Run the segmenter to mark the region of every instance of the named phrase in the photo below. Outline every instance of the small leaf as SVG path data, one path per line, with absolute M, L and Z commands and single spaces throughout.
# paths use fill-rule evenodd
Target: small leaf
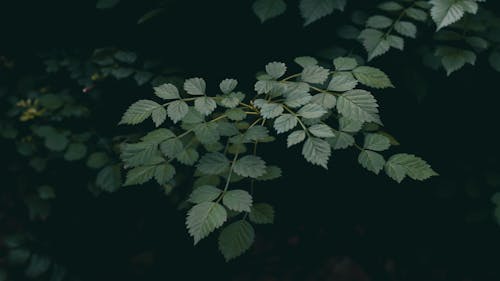
M 158 127 L 162 124 L 163 124 L 166 119 L 167 115 L 167 110 L 164 109 L 166 108 L 160 107 L 159 107 L 154 110 L 153 111 L 151 116 L 154 123 L 156 127 Z
M 271 205 L 264 203 L 257 203 L 252 206 L 249 216 L 250 221 L 256 224 L 270 224 L 274 223 L 274 216 L 275 214 L 274 209 Z
M 327 93 L 319 93 L 311 97 L 311 102 L 319 105 L 326 109 L 331 109 L 335 107 L 336 105 L 337 100 L 335 96 L 333 94 Z
M 221 231 L 218 242 L 219 248 L 224 257 L 226 261 L 233 259 L 239 256 L 250 248 L 254 241 L 255 236 L 255 232 L 253 228 L 247 221 L 243 220 L 239 220 L 227 226 Z
M 169 118 L 175 123 L 179 122 L 180 121 L 185 117 L 188 112 L 188 106 L 185 102 L 181 100 L 177 100 L 169 104 L 167 108 L 167 113 Z
M 394 27 L 397 32 L 404 36 L 405 36 L 412 38 L 416 38 L 417 28 L 413 23 L 406 21 L 400 21 L 396 23 Z
M 334 62 L 335 70 L 340 71 L 346 71 L 351 70 L 358 66 L 356 59 L 347 57 L 341 57 L 334 59 L 333 64 Z
M 229 209 L 235 211 L 242 212 L 242 211 L 246 212 L 250 212 L 250 209 L 252 205 L 252 201 L 253 201 L 252 197 L 247 191 L 243 190 L 231 190 L 226 192 L 224 196 L 222 201 L 225 206 Z
M 368 60 L 371 60 L 376 57 L 382 55 L 387 52 L 390 48 L 390 44 L 386 37 L 384 33 L 380 31 L 375 29 L 367 28 L 360 33 L 359 38 L 363 43 L 363 45 L 368 53 Z
M 351 119 L 363 122 L 374 122 L 378 124 L 382 124 L 380 118 L 378 115 L 378 106 L 377 102 L 373 96 L 368 92 L 364 90 L 352 90 L 341 95 L 338 99 L 337 104 L 337 108 L 339 112 L 344 116 Z
M 227 213 L 224 207 L 217 203 L 211 202 L 204 202 L 194 206 L 190 209 L 187 215 L 186 221 L 186 225 L 189 233 L 194 239 L 194 243 L 195 245 L 202 239 L 208 236 L 212 232 L 216 229 L 223 225 L 223 224 L 227 219 Z
M 328 112 L 320 105 L 314 103 L 310 103 L 302 107 L 297 113 L 298 115 L 304 117 L 302 118 L 310 119 L 319 118 Z
M 167 84 L 163 84 L 154 88 L 155 94 L 156 95 L 161 98 L 167 100 L 176 99 L 180 99 L 179 91 L 178 91 L 177 87 L 172 84 L 168 83 Z
M 310 66 L 317 65 L 318 63 L 318 62 L 315 58 L 308 56 L 301 56 L 303 57 L 298 57 L 294 59 L 294 63 L 295 62 L 301 66 L 303 68 Z
M 134 185 L 143 184 L 150 180 L 154 177 L 155 170 L 155 166 L 139 166 L 141 167 L 136 167 L 128 171 L 125 183 L 124 185 L 127 186 Z
M 299 131 L 295 131 L 290 134 L 287 138 L 287 147 L 290 147 L 296 144 L 300 143 L 305 140 L 306 135 L 305 131 L 301 130 Z
M 266 119 L 272 119 L 282 114 L 284 110 L 282 105 L 277 103 L 265 103 L 261 108 L 260 112 L 261 116 L 265 118 Z
M 356 79 L 361 83 L 367 86 L 374 88 L 381 89 L 390 87 L 394 87 L 392 83 L 386 74 L 380 70 L 376 68 L 365 66 L 359 66 L 352 71 Z
M 195 149 L 191 148 L 187 148 L 187 149 L 181 151 L 176 155 L 176 159 L 181 163 L 188 166 L 193 166 L 197 161 L 199 157 L 199 155 L 197 151 Z
M 158 184 L 163 185 L 164 185 L 173 179 L 174 175 L 175 175 L 176 171 L 174 166 L 168 163 L 164 163 L 156 166 L 155 171 L 154 177 L 158 183 Z
M 230 162 L 223 153 L 215 152 L 213 153 L 208 153 L 203 156 L 200 160 L 197 167 L 203 174 L 212 175 L 216 175 L 226 171 L 229 167 Z
M 125 113 L 122 118 L 119 124 L 126 124 L 135 125 L 140 123 L 150 117 L 153 111 L 162 106 L 154 101 L 148 100 L 139 100 L 130 106 Z
M 309 137 L 304 144 L 302 151 L 302 154 L 307 161 L 315 165 L 319 165 L 326 169 L 328 168 L 327 166 L 329 158 L 331 154 L 331 149 L 329 143 L 324 140 L 317 138 L 313 137 Z
M 422 181 L 434 176 L 438 175 L 424 160 L 416 156 L 410 154 L 406 154 L 397 154 L 390 157 L 385 166 L 385 171 L 387 175 L 399 183 L 404 179 L 406 175 L 413 179 Z
M 64 159 L 68 161 L 74 161 L 79 160 L 85 157 L 87 153 L 87 146 L 81 143 L 73 143 L 68 146 L 68 147 L 64 155 Z
M 313 65 L 305 67 L 301 73 L 301 80 L 305 82 L 316 84 L 320 84 L 324 83 L 327 79 L 328 78 L 329 70 L 317 65 Z
M 201 78 L 190 78 L 185 81 L 184 86 L 184 90 L 190 95 L 198 96 L 205 95 L 206 85 L 205 81 Z
M 387 150 L 390 146 L 390 140 L 386 137 L 380 134 L 367 134 L 365 137 L 364 144 L 364 148 L 367 149 L 375 151 L 382 151 Z
M 312 126 L 308 129 L 311 134 L 317 137 L 324 138 L 334 137 L 335 135 L 332 129 L 332 128 L 327 125 L 323 124 L 317 124 Z
M 258 17 L 262 23 L 270 19 L 278 16 L 284 13 L 286 9 L 286 3 L 282 0 L 257 0 L 253 3 L 252 8 L 254 12 Z
M 207 116 L 213 112 L 217 106 L 215 101 L 210 97 L 200 97 L 195 100 L 194 105 L 196 110 L 202 114 L 206 116 Z
M 329 84 L 328 86 L 328 90 L 339 92 L 343 92 L 351 90 L 355 88 L 358 83 L 358 82 L 351 73 L 347 72 L 338 72 L 333 74 Z
M 373 16 L 372 16 L 367 19 L 366 26 L 369 27 L 380 29 L 383 29 L 388 27 L 392 25 L 393 21 L 393 20 L 387 17 L 379 15 L 375 15 Z
M 364 150 L 359 154 L 358 161 L 363 167 L 372 172 L 376 174 L 380 174 L 378 173 L 383 169 L 385 162 L 383 156 L 378 153 L 372 151 L 366 150 Z
M 98 174 L 96 180 L 96 186 L 103 190 L 107 192 L 114 192 L 118 190 L 122 184 L 122 180 L 121 176 L 120 167 L 117 165 L 111 165 L 102 169 Z
M 344 132 L 337 132 L 335 136 L 335 137 L 330 138 L 326 139 L 327 141 L 334 150 L 344 149 L 351 146 L 355 143 L 354 137 L 351 135 Z
M 278 62 L 270 62 L 272 63 L 268 63 L 265 67 L 266 73 L 274 79 L 277 79 L 283 76 L 285 73 L 287 69 L 286 65 L 284 63 Z
M 225 94 L 228 94 L 234 90 L 238 84 L 238 81 L 234 79 L 225 79 L 220 83 L 219 87 L 221 91 Z
M 246 177 L 256 178 L 262 176 L 266 171 L 266 166 L 265 162 L 260 157 L 251 155 L 247 155 L 237 160 L 233 167 L 233 171 L 237 174 L 241 176 Z
M 189 201 L 193 203 L 200 204 L 198 203 L 209 202 L 213 201 L 216 199 L 222 194 L 222 190 L 219 189 L 213 186 L 207 185 L 203 185 L 194 189 L 189 198 Z
M 437 26 L 437 30 L 438 30 L 455 22 L 462 18 L 465 12 L 461 4 L 462 0 L 430 0 L 429 3 L 433 5 L 431 9 L 431 16 Z

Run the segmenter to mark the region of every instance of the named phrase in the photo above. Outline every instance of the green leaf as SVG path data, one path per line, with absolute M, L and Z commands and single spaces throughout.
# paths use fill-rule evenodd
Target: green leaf
M 56 132 L 54 132 L 46 136 L 44 143 L 46 147 L 50 150 L 55 151 L 63 151 L 67 146 L 69 142 L 68 138 L 62 133 Z
M 339 112 L 344 116 L 351 119 L 364 122 L 374 122 L 378 124 L 382 123 L 378 114 L 378 106 L 377 102 L 373 96 L 367 91 L 358 89 L 347 92 L 340 96 L 337 101 L 337 108 Z
M 167 113 L 169 118 L 175 123 L 179 122 L 180 121 L 185 117 L 188 112 L 188 106 L 185 102 L 181 100 L 177 100 L 169 104 L 167 108 Z
M 252 8 L 254 12 L 258 17 L 262 23 L 270 19 L 278 16 L 284 13 L 286 9 L 286 3 L 282 0 L 257 0 L 253 3 Z
M 138 71 L 134 76 L 135 81 L 136 81 L 139 86 L 143 85 L 149 81 L 153 78 L 153 73 L 145 71 Z
M 413 23 L 406 21 L 399 21 L 395 24 L 394 28 L 399 34 L 412 38 L 416 38 L 417 28 Z
M 215 123 L 209 122 L 205 122 L 207 123 L 202 123 L 198 125 L 193 129 L 196 136 L 198 140 L 199 141 L 204 144 L 212 144 L 218 141 L 219 141 L 220 137 L 218 129 L 218 125 Z
M 265 174 L 264 174 L 256 179 L 260 181 L 267 181 L 276 179 L 280 177 L 281 177 L 282 173 L 281 169 L 279 167 L 275 166 L 268 166 L 267 165 Z
M 322 107 L 322 106 L 315 103 L 311 103 L 302 107 L 297 113 L 298 115 L 304 117 L 302 118 L 310 119 L 319 118 L 328 112 Z
M 343 10 L 346 0 L 301 0 L 299 7 L 301 14 L 305 21 L 303 25 L 308 25 L 324 17 L 333 13 L 334 9 Z
M 355 88 L 358 83 L 358 82 L 351 73 L 347 72 L 338 72 L 333 74 L 329 84 L 328 86 L 328 90 L 339 92 L 343 92 L 351 90 Z
M 335 137 L 330 138 L 326 139 L 326 140 L 334 150 L 344 149 L 348 147 L 354 145 L 355 141 L 353 136 L 347 133 L 343 132 L 337 132 L 335 136 Z
M 319 105 L 326 109 L 331 109 L 335 107 L 336 105 L 337 100 L 335 96 L 331 94 L 327 93 L 319 93 L 311 97 L 311 102 Z
M 164 163 L 156 166 L 154 176 L 155 180 L 157 181 L 159 185 L 164 185 L 173 179 L 174 175 L 175 175 L 176 171 L 174 166 L 168 163 Z
M 308 128 L 309 132 L 313 135 L 317 137 L 324 138 L 334 137 L 335 135 L 332 129 L 332 128 L 327 125 L 323 124 L 317 124 Z
M 331 154 L 331 149 L 330 145 L 326 141 L 319 138 L 309 137 L 305 142 L 302 150 L 302 154 L 307 161 L 315 165 L 319 165 L 326 169 L 328 168 L 327 166 L 329 158 Z
M 404 48 L 404 40 L 402 37 L 393 35 L 389 35 L 387 38 L 389 43 L 391 47 L 401 50 L 405 49 Z
M 164 141 L 175 137 L 175 133 L 174 135 L 169 129 L 164 128 L 160 128 L 160 129 L 153 130 L 143 137 L 140 139 L 144 142 L 155 144 L 159 144 Z
M 91 154 L 88 156 L 86 164 L 89 168 L 94 169 L 98 169 L 104 166 L 109 160 L 109 158 L 106 153 L 102 152 L 95 152 Z
M 300 143 L 305 140 L 306 135 L 305 131 L 301 130 L 299 131 L 295 131 L 290 134 L 287 138 L 287 147 L 290 147 L 296 144 Z
M 362 121 L 350 119 L 343 116 L 339 118 L 339 129 L 344 132 L 355 133 L 361 130 L 362 128 L 363 123 Z
M 370 27 L 378 29 L 383 29 L 388 27 L 392 25 L 393 21 L 393 20 L 387 17 L 379 15 L 375 15 L 368 18 L 366 24 L 367 27 Z
M 183 144 L 179 139 L 175 138 L 164 141 L 160 145 L 160 149 L 162 153 L 166 156 L 170 158 L 175 158 L 179 152 L 180 153 L 184 148 Z
M 363 167 L 372 172 L 376 174 L 380 174 L 379 173 L 384 167 L 385 161 L 383 157 L 383 156 L 378 153 L 372 151 L 366 150 L 364 150 L 359 154 L 358 161 Z
M 189 198 L 189 201 L 193 203 L 197 204 L 205 202 L 211 202 L 216 199 L 222 194 L 222 190 L 219 189 L 213 186 L 207 185 L 203 185 L 194 189 Z
M 287 69 L 286 65 L 284 63 L 278 62 L 270 62 L 272 63 L 268 63 L 265 67 L 266 73 L 274 79 L 277 79 L 283 76 L 285 73 Z
M 176 155 L 176 159 L 181 163 L 185 165 L 190 166 L 194 165 L 197 161 L 199 157 L 199 155 L 197 151 L 195 149 L 191 148 L 187 148 L 187 149 L 181 151 Z
M 463 67 L 467 63 L 474 65 L 476 60 L 476 55 L 472 51 L 451 47 L 440 46 L 436 50 L 435 55 L 441 58 L 442 66 L 446 69 L 448 77 L 452 73 Z
M 255 232 L 253 228 L 247 221 L 243 220 L 238 221 L 234 222 L 227 226 L 221 231 L 218 242 L 219 248 L 224 257 L 226 261 L 233 259 L 239 256 L 249 249 L 253 243 L 255 236 Z
M 311 97 L 309 93 L 309 85 L 306 83 L 298 82 L 300 83 L 295 83 L 287 84 L 287 88 L 285 92 L 284 91 L 285 100 L 285 104 L 290 107 L 294 108 L 302 106 L 306 104 L 310 101 Z
M 124 185 L 126 186 L 143 184 L 150 180 L 154 177 L 155 171 L 156 166 L 139 166 L 141 167 L 136 167 L 128 171 L 125 183 Z
M 246 177 L 257 178 L 265 174 L 266 170 L 266 166 L 265 162 L 260 157 L 251 155 L 247 155 L 237 160 L 233 167 L 233 171 L 237 174 L 241 176 Z
M 419 21 L 424 22 L 428 19 L 426 18 L 428 17 L 426 12 L 420 9 L 409 7 L 406 11 L 406 16 L 407 16 L 412 19 Z
M 387 175 L 396 181 L 400 182 L 407 176 L 413 179 L 422 181 L 434 176 L 438 175 L 424 160 L 416 156 L 409 154 L 402 153 L 404 154 L 397 154 L 390 157 L 385 166 L 385 171 Z
M 257 203 L 252 206 L 249 216 L 250 221 L 256 224 L 270 224 L 274 223 L 274 217 L 275 213 L 274 209 L 271 205 L 264 203 Z
M 154 88 L 155 94 L 156 95 L 161 98 L 167 100 L 176 99 L 180 99 L 179 91 L 175 85 L 168 83 L 167 84 L 163 84 Z
M 197 167 L 203 174 L 212 175 L 216 175 L 226 171 L 229 167 L 230 162 L 223 153 L 215 152 L 213 153 L 208 153 L 204 155 L 201 158 L 197 166 Z
M 388 1 L 390 2 L 384 2 L 378 5 L 377 7 L 382 10 L 384 11 L 388 11 L 390 12 L 395 11 L 399 11 L 403 9 L 404 7 L 398 3 L 393 1 Z
M 364 141 L 364 148 L 367 149 L 375 151 L 382 151 L 387 150 L 390 146 L 390 140 L 386 137 L 380 134 L 366 134 Z
M 68 147 L 64 155 L 64 159 L 68 161 L 74 161 L 79 160 L 85 157 L 87 153 L 87 146 L 81 143 L 73 143 L 68 146 Z
M 274 127 L 276 130 L 278 134 L 286 132 L 294 128 L 295 128 L 298 123 L 296 117 L 290 114 L 284 114 L 275 119 L 274 123 Z
M 215 101 L 210 97 L 200 97 L 195 99 L 194 106 L 197 111 L 206 116 L 207 116 L 213 112 L 217 106 Z
M 121 1 L 119 0 L 98 0 L 96 4 L 96 8 L 99 9 L 109 9 L 114 7 Z
M 44 200 L 52 199 L 56 198 L 56 196 L 54 188 L 51 186 L 45 185 L 37 187 L 37 190 L 39 197 Z
M 189 95 L 200 96 L 205 95 L 206 85 L 205 81 L 201 78 L 189 78 L 191 79 L 187 79 L 184 83 L 184 89 Z
M 316 84 L 320 84 L 324 83 L 327 79 L 328 78 L 329 70 L 320 66 L 316 65 L 312 65 L 304 68 L 301 73 L 301 80 L 305 82 Z
M 211 202 L 204 202 L 194 206 L 190 209 L 187 215 L 186 221 L 186 225 L 189 233 L 194 239 L 194 243 L 195 245 L 202 239 L 208 236 L 212 232 L 216 229 L 223 225 L 223 224 L 227 219 L 227 213 L 223 206 L 217 203 Z
M 122 118 L 119 124 L 126 124 L 133 125 L 138 124 L 150 117 L 153 111 L 162 106 L 154 101 L 148 100 L 139 100 L 130 106 L 125 113 Z
M 222 201 L 225 206 L 229 209 L 234 211 L 243 212 L 250 212 L 250 209 L 252 205 L 253 200 L 251 195 L 246 191 L 244 190 L 230 190 L 225 193 Z
M 371 60 L 376 57 L 382 55 L 387 52 L 390 48 L 390 43 L 384 35 L 384 33 L 378 30 L 369 28 L 364 30 L 360 33 L 359 38 L 363 43 L 363 45 L 368 53 L 368 60 Z
M 242 93 L 239 92 L 235 93 L 231 93 L 223 95 L 221 101 L 220 99 L 220 104 L 225 107 L 228 108 L 234 108 L 238 106 L 241 101 L 245 98 L 245 95 Z
M 351 70 L 358 66 L 356 59 L 348 57 L 340 57 L 335 59 L 334 59 L 333 63 L 334 63 L 335 70 L 340 71 L 346 71 Z
M 394 87 L 388 76 L 380 70 L 376 68 L 365 66 L 359 66 L 352 71 L 356 79 L 361 83 L 367 86 L 374 88 L 381 89 L 390 87 Z
M 224 79 L 219 85 L 220 90 L 225 94 L 228 94 L 234 90 L 238 84 L 238 81 L 234 79 Z
M 146 165 L 152 165 L 157 164 L 163 161 L 163 159 L 161 156 L 155 143 L 139 142 L 141 143 L 125 144 L 121 145 L 121 152 L 120 156 L 124 163 L 126 167 L 134 167 Z
M 245 132 L 244 137 L 246 141 L 254 142 L 255 141 L 261 141 L 269 137 L 269 132 L 267 128 L 263 126 L 258 125 L 251 128 L 250 128 Z
M 314 58 L 309 56 L 300 56 L 302 57 L 297 57 L 294 59 L 294 63 L 295 62 L 298 64 L 303 68 L 304 68 L 308 66 L 318 65 L 318 61 Z
M 277 103 L 267 103 L 262 106 L 260 111 L 260 115 L 266 119 L 272 119 L 282 114 L 284 110 L 282 105 Z
M 246 118 L 246 114 L 243 109 L 238 108 L 234 108 L 226 111 L 225 113 L 230 120 L 235 121 L 240 121 L 245 119 Z
M 188 110 L 186 115 L 182 118 L 182 122 L 186 124 L 198 124 L 204 122 L 205 118 L 198 110 L 194 109 L 194 107 L 188 107 Z
M 118 190 L 122 184 L 122 181 L 120 167 L 117 165 L 109 165 L 102 169 L 98 174 L 96 180 L 96 186 L 103 190 L 107 192 L 114 192 Z
M 151 116 L 154 123 L 156 127 L 158 127 L 165 122 L 167 115 L 167 110 L 164 109 L 166 108 L 160 107 L 159 107 L 153 111 Z
M 461 4 L 462 0 L 431 0 L 428 2 L 432 5 L 431 12 L 431 16 L 437 26 L 437 31 L 444 27 L 454 23 L 463 17 L 465 12 L 463 7 Z

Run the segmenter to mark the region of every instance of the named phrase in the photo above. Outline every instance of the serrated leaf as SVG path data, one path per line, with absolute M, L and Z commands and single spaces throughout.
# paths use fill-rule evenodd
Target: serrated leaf
M 274 223 L 274 216 L 275 214 L 274 209 L 271 205 L 264 203 L 257 203 L 252 206 L 249 216 L 250 221 L 256 224 L 270 224 Z
M 427 16 L 428 17 L 426 12 L 420 9 L 409 7 L 411 8 L 406 9 L 406 15 L 410 18 L 419 21 L 424 22 L 427 20 Z
M 300 143 L 305 140 L 306 135 L 305 131 L 301 130 L 299 131 L 295 131 L 290 134 L 287 138 L 287 147 L 290 147 L 296 144 Z
M 184 83 L 184 89 L 189 95 L 200 96 L 205 95 L 206 85 L 204 79 L 200 78 L 189 78 L 191 79 L 187 79 Z
M 339 118 L 339 129 L 344 132 L 355 133 L 361 130 L 363 125 L 363 123 L 362 121 L 350 119 L 343 116 Z
M 181 163 L 188 166 L 192 166 L 198 161 L 199 155 L 197 151 L 193 148 L 188 148 L 186 149 L 181 151 L 176 155 L 176 159 Z
M 208 153 L 203 156 L 200 160 L 197 167 L 202 173 L 209 175 L 216 175 L 226 171 L 229 167 L 230 162 L 224 154 L 217 152 L 212 153 Z
M 378 124 L 382 124 L 380 118 L 378 115 L 378 106 L 377 102 L 373 96 L 367 91 L 358 89 L 347 92 L 340 96 L 337 101 L 337 108 L 339 112 L 344 116 L 351 119 L 363 122 L 374 122 Z
M 406 21 L 399 21 L 394 25 L 394 29 L 400 34 L 411 38 L 416 38 L 417 28 L 413 23 Z
M 266 171 L 266 166 L 265 162 L 260 157 L 251 155 L 247 155 L 237 160 L 233 167 L 233 171 L 237 174 L 241 176 L 246 177 L 257 178 L 263 175 Z
M 281 169 L 279 167 L 275 166 L 268 166 L 267 165 L 265 174 L 264 174 L 256 179 L 260 181 L 267 181 L 275 179 L 281 177 L 282 173 Z
M 156 127 L 158 127 L 162 124 L 163 124 L 166 119 L 167 115 L 167 110 L 164 109 L 166 108 L 160 107 L 159 107 L 152 111 L 151 117 Z
M 320 66 L 316 65 L 312 65 L 304 68 L 301 73 L 301 80 L 305 82 L 316 84 L 320 84 L 324 83 L 327 79 L 328 78 L 329 70 Z
M 402 37 L 393 35 L 389 35 L 387 38 L 388 41 L 391 47 L 401 50 L 405 49 L 404 48 L 404 41 Z
M 390 2 L 384 2 L 378 5 L 377 7 L 382 10 L 385 11 L 393 12 L 394 11 L 399 11 L 403 9 L 404 7 L 400 4 L 396 2 L 392 1 L 388 1 Z
M 286 3 L 282 0 L 257 0 L 253 3 L 252 8 L 254 12 L 258 17 L 262 23 L 270 19 L 278 16 L 284 13 L 286 9 Z
M 167 84 L 163 84 L 159 86 L 155 87 L 154 86 L 155 95 L 163 99 L 167 100 L 176 99 L 180 99 L 179 91 L 175 85 L 168 83 Z
M 284 63 L 278 62 L 270 62 L 272 63 L 268 63 L 265 67 L 266 73 L 274 79 L 277 79 L 283 76 L 285 73 L 287 69 L 286 65 Z
M 329 84 L 328 86 L 328 90 L 339 92 L 343 92 L 351 90 L 355 88 L 358 82 L 350 72 L 338 72 L 333 74 Z
M 202 114 L 206 116 L 207 116 L 213 112 L 217 106 L 215 101 L 210 97 L 200 97 L 195 99 L 194 104 L 195 109 Z
M 359 155 L 358 157 L 358 161 L 363 167 L 372 172 L 376 174 L 380 174 L 378 173 L 383 169 L 385 162 L 383 156 L 378 153 L 371 151 L 367 150 L 363 150 Z
M 358 81 L 363 84 L 370 87 L 380 89 L 394 87 L 388 76 L 384 72 L 379 69 L 373 67 L 365 66 L 359 66 L 353 70 L 353 74 Z
M 109 192 L 113 192 L 117 191 L 122 184 L 122 180 L 121 176 L 120 167 L 117 165 L 111 165 L 104 168 L 97 174 L 96 181 L 96 186 L 105 191 Z
M 156 166 L 154 176 L 155 180 L 157 181 L 159 185 L 164 185 L 173 179 L 174 175 L 175 175 L 176 171 L 174 166 L 168 163 L 164 163 Z
M 311 103 L 314 103 L 319 105 L 326 109 L 331 109 L 335 107 L 336 105 L 336 98 L 333 94 L 325 93 L 319 93 L 311 97 Z
M 260 111 L 260 115 L 266 119 L 271 119 L 275 118 L 283 113 L 284 109 L 282 105 L 277 103 L 267 103 L 262 106 Z
M 203 185 L 194 189 L 189 198 L 189 201 L 193 203 L 197 204 L 205 202 L 209 202 L 213 201 L 219 197 L 222 193 L 222 190 L 210 185 Z
M 351 70 L 358 66 L 356 59 L 348 57 L 340 57 L 335 59 L 334 59 L 333 63 L 334 63 L 335 70 L 340 71 L 346 71 Z
M 222 200 L 223 204 L 229 209 L 234 211 L 243 212 L 250 212 L 250 209 L 252 205 L 253 200 L 252 197 L 247 191 L 243 190 L 230 190 L 225 193 Z
M 432 19 L 433 19 L 437 26 L 437 30 L 438 30 L 455 22 L 462 18 L 465 12 L 461 4 L 462 0 L 430 0 L 429 2 L 432 6 L 430 11 Z
M 301 14 L 305 21 L 303 25 L 308 25 L 332 13 L 336 9 L 343 10 L 346 0 L 301 0 L 299 7 Z
M 255 236 L 255 232 L 253 228 L 247 221 L 243 220 L 239 220 L 227 226 L 221 231 L 218 242 L 219 248 L 224 257 L 226 261 L 233 259 L 239 256 L 249 249 L 253 243 Z
M 360 33 L 359 38 L 362 42 L 368 54 L 368 60 L 372 60 L 372 59 L 385 53 L 390 49 L 390 43 L 384 35 L 384 33 L 380 31 L 375 29 L 367 28 Z
M 335 135 L 332 129 L 332 128 L 327 125 L 323 124 L 317 124 L 308 128 L 309 132 L 313 135 L 317 137 L 323 138 L 327 138 L 334 137 Z
M 434 176 L 438 175 L 424 160 L 414 155 L 408 154 L 397 154 L 390 157 L 385 166 L 385 171 L 389 177 L 393 179 L 398 182 L 402 181 L 406 175 L 413 179 L 422 181 Z
M 317 59 L 314 58 L 309 56 L 300 56 L 302 57 L 297 57 L 294 59 L 294 63 L 295 62 L 301 66 L 303 68 L 310 66 L 317 65 L 318 63 Z
M 227 108 L 234 108 L 238 106 L 241 101 L 245 98 L 245 95 L 242 93 L 238 92 L 236 93 L 232 93 L 224 95 L 220 101 L 220 104 L 223 106 Z
M 202 239 L 208 236 L 212 232 L 216 229 L 223 225 L 223 224 L 227 219 L 227 213 L 224 207 L 218 203 L 212 202 L 204 202 L 194 206 L 190 209 L 187 215 L 186 221 L 186 225 L 189 233 L 194 239 L 194 243 L 195 245 Z
M 296 117 L 290 114 L 284 114 L 275 119 L 274 123 L 274 127 L 276 130 L 278 134 L 286 132 L 294 128 L 295 128 L 298 123 Z
M 145 142 L 156 144 L 158 144 L 168 139 L 173 138 L 176 136 L 169 130 L 165 128 L 161 128 L 152 131 L 148 133 L 148 134 L 141 138 L 142 141 Z
M 220 90 L 225 94 L 228 94 L 234 90 L 238 84 L 238 81 L 234 79 L 224 79 L 219 85 Z
M 347 133 L 343 132 L 337 132 L 334 137 L 326 139 L 326 140 L 334 150 L 344 149 L 348 147 L 354 145 L 355 141 L 353 136 Z
M 304 117 L 302 118 L 310 119 L 319 118 L 328 112 L 322 107 L 322 106 L 315 103 L 311 103 L 302 107 L 297 113 L 298 115 Z
M 310 101 L 311 97 L 309 93 L 309 85 L 306 83 L 299 82 L 301 83 L 296 83 L 288 84 L 287 87 L 286 91 L 284 92 L 285 100 L 285 104 L 290 107 L 294 108 L 302 106 L 306 104 Z
M 328 168 L 327 166 L 329 158 L 331 154 L 331 149 L 330 145 L 326 141 L 319 138 L 309 137 L 305 142 L 302 150 L 302 154 L 307 161 L 315 165 L 319 165 L 326 169 Z
M 383 29 L 388 27 L 392 25 L 393 21 L 393 20 L 385 16 L 379 15 L 375 15 L 368 18 L 366 24 L 367 27 L 370 27 L 378 29 Z
M 378 151 L 382 151 L 387 150 L 390 146 L 390 140 L 386 137 L 380 134 L 366 134 L 364 141 L 364 148 L 369 150 Z
M 476 55 L 472 51 L 451 47 L 445 47 L 443 46 L 436 49 L 435 55 L 441 58 L 442 64 L 446 71 L 448 76 L 452 73 L 458 70 L 463 67 L 467 63 L 474 65 L 476 60 Z
M 175 158 L 177 154 L 183 150 L 184 149 L 184 145 L 183 144 L 180 140 L 176 138 L 172 138 L 165 141 L 160 144 L 160 149 L 162 153 L 166 156 L 170 158 Z
M 167 114 L 170 119 L 175 123 L 179 122 L 180 121 L 185 117 L 188 112 L 188 106 L 185 102 L 181 100 L 177 100 L 169 104 L 167 108 Z
M 228 118 L 229 119 L 233 121 L 240 121 L 245 119 L 246 118 L 246 114 L 243 109 L 238 108 L 234 108 L 226 111 L 225 114 Z
M 155 170 L 156 166 L 139 166 L 141 167 L 136 167 L 132 169 L 127 172 L 126 180 L 124 186 L 136 185 L 143 184 L 150 180 L 154 177 Z
M 244 139 L 247 141 L 261 141 L 264 139 L 269 137 L 269 132 L 267 128 L 263 126 L 258 125 L 247 129 L 247 130 L 244 135 Z
M 154 101 L 148 100 L 139 100 L 131 105 L 124 114 L 119 124 L 126 124 L 135 125 L 140 123 L 150 117 L 153 111 L 162 106 Z

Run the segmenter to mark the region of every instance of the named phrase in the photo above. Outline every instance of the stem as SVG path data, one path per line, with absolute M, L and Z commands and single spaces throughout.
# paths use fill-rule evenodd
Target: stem
M 310 134 L 307 128 L 295 112 L 285 105 L 283 105 L 284 109 L 294 116 L 297 120 L 300 125 L 306 133 L 309 138 L 310 136 Z
M 232 161 L 228 175 L 223 192 L 222 193 L 222 194 L 216 202 L 218 203 L 222 199 L 224 194 L 227 192 L 230 182 L 233 170 L 238 156 L 239 155 L 237 151 Z
M 340 94 L 326 90 L 312 86 L 310 86 L 310 88 L 319 92 L 324 93 L 331 94 L 336 96 L 340 96 Z
M 281 82 L 290 80 L 291 79 L 298 77 L 302 74 L 300 73 L 296 73 L 298 74 L 294 74 L 287 77 L 279 81 L 281 81 Z

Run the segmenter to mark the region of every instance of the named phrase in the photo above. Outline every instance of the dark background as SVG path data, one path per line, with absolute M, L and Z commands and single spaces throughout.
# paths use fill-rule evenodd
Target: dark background
M 495 191 L 481 181 L 486 172 L 499 171 L 498 120 L 498 74 L 487 65 L 486 56 L 480 56 L 475 67 L 467 66 L 447 79 L 444 73 L 425 68 L 414 52 L 418 44 L 407 39 L 407 52 L 394 51 L 371 62 L 389 74 L 397 88 L 375 93 L 380 101 L 385 127 L 403 144 L 398 150 L 414 153 L 426 159 L 441 176 L 422 183 L 407 181 L 399 185 L 384 176 L 376 176 L 358 166 L 353 150 L 335 152 L 328 171 L 305 164 L 297 148 L 287 150 L 281 141 L 262 149 L 269 151 L 267 161 L 280 165 L 285 173 L 282 179 L 258 187 L 256 196 L 276 206 L 276 225 L 257 227 L 257 245 L 247 254 L 231 263 L 225 263 L 217 250 L 214 236 L 194 247 L 184 228 L 184 213 L 177 211 L 162 192 L 152 186 L 134 187 L 96 198 L 74 181 L 71 172 L 62 167 L 56 171 L 67 188 L 59 193 L 49 220 L 32 226 L 44 242 L 43 248 L 84 280 L 196 280 L 200 279 L 241 280 L 500 280 L 500 229 L 492 216 L 493 204 L 488 200 Z M 334 27 L 349 21 L 346 14 L 337 13 L 304 29 L 296 4 L 290 4 L 286 15 L 262 25 L 252 13 L 250 1 L 173 1 L 167 5 L 166 13 L 142 25 L 136 25 L 137 18 L 156 5 L 156 1 L 125 1 L 112 10 L 97 11 L 93 1 L 4 1 L 0 5 L 0 49 L 4 55 L 14 58 L 25 71 L 38 71 L 42 66 L 36 56 L 39 51 L 70 49 L 91 50 L 98 47 L 115 46 L 136 51 L 149 57 L 160 57 L 172 66 L 181 66 L 189 75 L 206 77 L 209 82 L 229 77 L 237 77 L 243 86 L 251 89 L 254 75 L 270 60 L 289 61 L 296 56 L 313 54 L 320 49 L 340 42 L 334 35 Z M 95 105 L 108 134 L 123 132 L 114 127 L 127 105 L 151 91 L 146 87 L 132 91 L 128 82 L 107 83 L 103 103 L 111 106 Z M 412 91 L 416 85 L 408 69 L 422 74 L 428 86 L 427 96 L 419 103 Z M 351 7 L 365 8 L 368 1 L 352 1 Z M 3 157 L 6 166 L 16 154 L 12 151 Z M 9 183 L 10 174 L 2 174 L 3 182 Z

